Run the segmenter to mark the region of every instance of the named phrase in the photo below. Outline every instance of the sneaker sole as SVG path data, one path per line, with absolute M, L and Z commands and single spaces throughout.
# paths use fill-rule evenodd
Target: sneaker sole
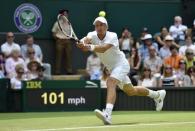
M 96 109 L 95 111 L 94 111 L 97 117 L 101 120 L 102 120 L 105 125 L 110 125 L 112 123 L 107 121 L 106 121 L 101 111 Z

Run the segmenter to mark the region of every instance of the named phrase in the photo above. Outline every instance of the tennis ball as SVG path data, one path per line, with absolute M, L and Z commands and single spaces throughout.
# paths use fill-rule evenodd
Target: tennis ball
M 100 11 L 99 14 L 100 17 L 105 17 L 106 16 L 106 12 L 104 11 Z

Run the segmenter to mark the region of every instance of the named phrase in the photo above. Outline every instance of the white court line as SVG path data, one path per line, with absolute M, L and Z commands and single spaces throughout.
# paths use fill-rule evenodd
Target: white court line
M 140 124 L 124 125 L 116 125 L 100 126 L 90 126 L 80 127 L 76 127 L 60 128 L 56 128 L 44 129 L 40 129 L 24 130 L 25 131 L 50 131 L 65 130 L 72 130 L 87 129 L 96 129 L 107 128 L 111 128 L 126 127 L 134 127 L 147 126 L 151 126 L 166 125 L 173 125 L 188 124 L 195 124 L 195 120 L 194 122 L 169 122 L 153 123 L 144 123 Z

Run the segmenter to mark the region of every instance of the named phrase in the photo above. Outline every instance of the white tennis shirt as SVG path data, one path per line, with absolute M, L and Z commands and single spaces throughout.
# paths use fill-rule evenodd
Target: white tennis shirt
M 120 51 L 119 47 L 119 43 L 118 38 L 116 33 L 107 31 L 106 34 L 106 35 L 103 40 L 100 40 L 97 35 L 97 32 L 95 31 L 91 32 L 89 32 L 87 36 L 87 37 L 92 39 L 92 43 L 90 44 L 97 45 L 102 45 L 109 44 L 113 45 L 113 46 L 103 53 L 97 53 L 97 54 L 101 61 L 109 70 L 113 70 L 115 67 L 126 64 L 128 65 L 128 62 L 126 58 L 125 57 L 124 53 Z

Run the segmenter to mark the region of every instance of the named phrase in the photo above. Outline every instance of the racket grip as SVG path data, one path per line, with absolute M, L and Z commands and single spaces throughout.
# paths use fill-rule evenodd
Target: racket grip
M 79 39 L 71 38 L 69 39 L 76 42 L 79 42 L 80 44 L 80 40 Z

